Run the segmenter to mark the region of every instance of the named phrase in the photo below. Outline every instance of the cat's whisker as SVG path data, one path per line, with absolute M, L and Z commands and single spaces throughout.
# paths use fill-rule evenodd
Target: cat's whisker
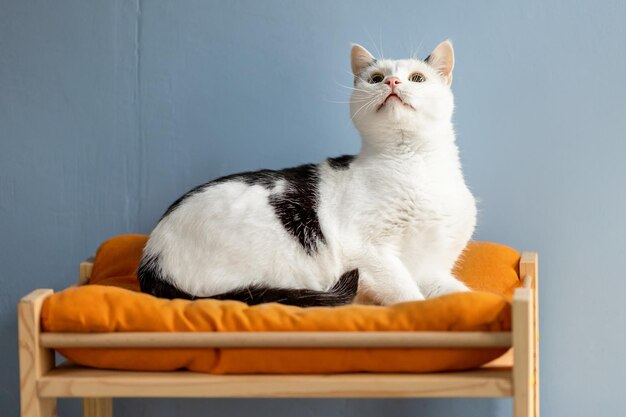
M 364 79 L 358 76 L 356 76 L 350 71 L 344 69 L 343 71 L 350 75 L 354 78 L 358 78 L 357 79 L 364 82 L 365 83 L 367 83 L 368 82 Z
M 419 55 L 418 55 L 423 45 L 423 38 L 419 43 L 417 47 L 418 48 L 412 48 L 413 50 L 410 55 L 411 59 L 420 60 Z
M 371 93 L 372 92 L 360 89 L 352 89 L 352 92 L 357 92 L 367 94 Z M 343 87 L 347 89 L 349 88 L 347 87 Z
M 349 104 L 352 102 L 350 101 L 339 101 L 329 100 L 325 99 L 324 101 L 329 103 L 338 104 Z
M 362 106 L 351 116 L 351 120 L 355 120 L 354 119 L 362 109 L 363 109 L 370 104 L 373 100 L 366 103 Z
M 361 89 L 363 88 L 358 88 L 350 87 L 343 85 L 339 85 L 339 87 L 345 88 L 345 89 L 354 91 L 358 91 L 362 93 L 368 93 L 368 91 L 366 90 Z
M 333 103 L 349 104 L 354 103 L 363 103 L 368 101 L 372 99 L 369 97 L 357 97 L 359 98 L 354 98 L 346 100 L 325 99 L 325 101 Z
M 380 50 L 379 50 L 377 45 L 368 29 L 366 29 L 367 34 L 370 40 L 376 51 L 376 53 L 382 60 L 382 55 Z
M 339 86 L 350 90 L 357 91 L 365 92 L 367 93 L 368 91 L 364 89 L 348 86 L 339 83 L 335 83 Z
M 351 95 L 347 97 L 340 97 L 340 99 L 346 99 L 354 101 L 360 101 L 365 99 L 371 96 L 373 92 L 369 91 L 361 91 L 355 90 Z
M 359 108 L 351 117 L 351 120 L 355 120 L 354 119 L 358 114 L 360 112 L 365 108 L 371 105 L 375 105 L 382 96 L 382 94 L 378 94 L 378 95 L 373 96 L 371 100 L 367 103 Z
M 356 77 L 352 74 L 352 72 L 346 70 L 342 70 L 345 72 L 350 75 L 354 78 Z M 346 85 L 339 82 L 335 80 L 334 79 L 335 84 L 348 87 L 348 86 L 346 86 Z M 349 87 L 350 88 L 354 88 L 354 86 L 349 86 Z

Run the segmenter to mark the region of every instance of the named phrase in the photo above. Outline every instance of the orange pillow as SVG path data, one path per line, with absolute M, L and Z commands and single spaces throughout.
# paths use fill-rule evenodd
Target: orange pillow
M 293 331 L 510 331 L 511 325 L 510 296 L 519 283 L 517 271 L 520 255 L 513 249 L 494 243 L 470 243 L 456 269 L 457 275 L 478 292 L 452 294 L 424 301 L 404 303 L 386 307 L 353 305 L 341 307 L 301 308 L 276 304 L 252 306 L 234 301 L 200 300 L 193 301 L 160 299 L 139 292 L 136 271 L 147 237 L 142 235 L 124 235 L 109 240 L 98 249 L 90 284 L 61 291 L 46 299 L 42 312 L 42 325 L 45 332 L 90 332 Z M 505 349 L 231 349 L 59 349 L 60 353 L 78 364 L 100 368 L 166 371 L 184 368 L 196 371 L 216 373 L 284 373 L 395 372 L 427 372 L 470 369 L 488 362 L 505 353 Z

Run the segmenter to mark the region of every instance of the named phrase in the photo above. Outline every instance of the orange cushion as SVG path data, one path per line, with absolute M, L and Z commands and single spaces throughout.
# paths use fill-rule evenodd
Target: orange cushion
M 42 313 L 42 325 L 45 332 L 88 332 L 291 331 L 509 331 L 511 327 L 510 296 L 519 283 L 517 270 L 520 256 L 515 250 L 499 244 L 479 242 L 470 243 L 459 262 L 455 273 L 477 291 L 448 295 L 424 301 L 404 303 L 386 307 L 353 305 L 341 307 L 301 308 L 276 304 L 252 306 L 234 301 L 200 300 L 193 301 L 160 299 L 139 292 L 136 271 L 147 237 L 142 235 L 124 235 L 109 240 L 98 249 L 90 284 L 55 293 L 44 302 Z M 216 373 L 331 373 L 348 372 L 427 372 L 470 369 L 491 361 L 504 353 L 506 349 L 204 349 L 73 349 L 58 349 L 61 354 L 78 364 L 100 368 L 165 371 L 184 368 L 196 371 Z

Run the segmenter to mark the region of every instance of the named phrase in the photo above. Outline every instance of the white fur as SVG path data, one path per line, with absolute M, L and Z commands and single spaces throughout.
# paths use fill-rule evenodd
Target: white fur
M 362 150 L 347 170 L 335 170 L 325 162 L 320 163 L 320 175 L 318 216 L 326 242 L 312 255 L 306 253 L 298 241 L 287 232 L 268 203 L 269 194 L 283 192 L 286 185 L 279 182 L 272 190 L 235 181 L 220 183 L 192 196 L 157 225 L 146 247 L 146 254 L 159 254 L 162 271 L 178 289 L 200 296 L 209 296 L 256 284 L 273 287 L 329 290 L 344 272 L 357 268 L 360 274 L 358 301 L 385 304 L 421 299 L 468 289 L 451 274 L 454 264 L 473 233 L 476 220 L 475 200 L 465 184 L 459 160 L 452 123 L 453 97 L 448 84 L 452 73 L 445 74 L 436 66 L 417 60 L 382 60 L 366 67 L 361 65 L 368 54 L 363 48 L 356 51 L 358 56 L 356 80 L 351 102 L 351 114 L 363 141 Z M 372 84 L 366 82 L 374 71 L 399 78 L 398 95 L 405 104 L 394 98 L 380 107 L 390 90 L 384 83 Z M 416 71 L 425 75 L 426 81 L 421 83 L 410 82 L 408 77 Z

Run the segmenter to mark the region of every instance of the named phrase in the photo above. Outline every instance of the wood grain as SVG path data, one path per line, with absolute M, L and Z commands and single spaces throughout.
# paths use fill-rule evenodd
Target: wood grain
M 533 360 L 534 351 L 533 332 L 533 327 L 532 288 L 517 288 L 514 294 L 513 301 L 513 341 L 514 353 L 513 382 L 514 398 L 513 402 L 514 412 L 514 417 L 531 417 L 534 413 L 534 402 L 533 375 L 534 371 Z
M 42 347 L 39 342 L 40 330 L 40 316 L 42 304 L 45 298 L 54 292 L 50 289 L 37 289 L 21 299 L 18 305 L 18 331 L 20 382 L 20 408 L 22 417 L 52 417 L 56 415 L 56 400 L 51 398 L 44 399 L 39 397 L 37 389 L 37 381 L 48 371 L 54 367 L 54 358 L 53 351 Z
M 533 279 L 532 294 L 533 298 L 532 300 L 534 313 L 533 316 L 534 347 L 533 364 L 534 369 L 533 376 L 534 404 L 534 417 L 539 417 L 540 413 L 540 379 L 539 356 L 539 342 L 540 338 L 539 325 L 539 293 L 538 270 L 538 253 L 534 252 L 523 252 L 520 263 L 520 276 L 524 277 L 529 276 Z
M 83 398 L 83 417 L 112 417 L 113 415 L 112 398 Z
M 205 398 L 214 397 L 318 398 L 345 397 L 355 398 L 392 397 L 506 397 L 512 395 L 512 380 L 510 368 L 479 369 L 471 371 L 428 374 L 365 374 L 311 375 L 216 375 L 196 373 L 187 371 L 169 372 L 144 372 L 101 370 L 71 366 L 59 367 L 40 379 L 38 386 L 40 394 L 44 397 L 197 397 Z
M 417 347 L 423 348 L 442 347 L 465 347 L 476 348 L 511 347 L 511 332 L 441 332 L 218 332 L 130 332 L 108 333 L 41 333 L 40 338 L 42 346 L 54 348 L 103 347 L 109 348 L 134 347 L 148 348 L 179 347 L 258 347 L 321 348 L 336 347 L 353 348 L 364 347 L 371 348 L 394 347 L 398 348 Z

